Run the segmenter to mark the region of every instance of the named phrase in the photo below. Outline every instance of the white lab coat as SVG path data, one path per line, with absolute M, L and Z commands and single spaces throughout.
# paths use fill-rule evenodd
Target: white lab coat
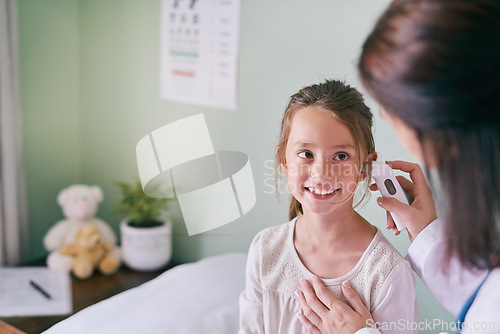
M 456 258 L 452 258 L 447 269 L 445 259 L 447 239 L 444 230 L 444 223 L 439 218 L 424 229 L 414 240 L 408 251 L 408 259 L 413 269 L 426 285 L 443 307 L 447 309 L 456 318 L 465 303 L 481 283 L 488 273 L 484 270 L 471 269 L 463 266 Z M 500 267 L 492 271 L 482 287 L 467 314 L 462 330 L 462 334 L 490 334 L 495 333 L 500 334 Z M 449 330 L 443 330 L 443 323 L 432 331 L 435 332 L 447 332 L 452 333 L 455 328 L 455 324 L 449 324 Z M 369 334 L 379 333 L 377 329 L 369 328 L 360 329 L 356 334 Z M 428 325 L 421 323 L 422 327 Z

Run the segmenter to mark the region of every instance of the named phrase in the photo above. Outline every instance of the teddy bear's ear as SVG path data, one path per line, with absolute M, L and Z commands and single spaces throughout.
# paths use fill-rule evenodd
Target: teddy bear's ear
M 103 198 L 103 193 L 100 187 L 95 185 L 90 187 L 91 192 L 94 198 L 98 203 L 102 202 Z
M 57 198 L 57 203 L 61 206 L 65 205 L 64 204 L 67 200 L 70 190 L 69 188 L 64 188 L 66 189 L 61 190 L 58 195 Z

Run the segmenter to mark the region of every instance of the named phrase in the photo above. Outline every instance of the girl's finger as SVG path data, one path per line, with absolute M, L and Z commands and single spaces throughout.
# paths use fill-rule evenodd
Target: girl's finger
M 310 322 L 308 318 L 302 314 L 298 314 L 299 321 L 300 321 L 302 325 L 306 330 L 309 334 L 321 334 L 321 331 L 311 322 Z
M 323 315 L 330 310 L 319 300 L 317 295 L 310 283 L 306 279 L 301 279 L 300 282 L 301 286 L 301 290 L 303 293 L 308 305 L 315 314 L 319 317 L 319 321 L 321 321 L 322 314 Z M 314 322 L 314 319 L 312 319 L 313 323 L 319 327 L 319 322 L 317 323 Z M 306 316 L 309 317 L 307 313 Z
M 300 305 L 302 309 L 303 314 L 300 314 L 304 317 L 315 327 L 320 325 L 319 324 L 321 323 L 321 319 L 319 317 L 309 306 L 302 291 L 296 291 L 295 293 Z M 308 327 L 304 326 L 305 328 L 309 330 Z M 300 322 L 304 325 L 304 323 Z
M 322 318 L 326 315 L 327 312 L 339 304 L 346 305 L 336 297 L 326 288 L 320 278 L 316 276 L 312 276 L 312 283 L 317 297 L 320 303 L 324 307 L 319 307 L 316 309 L 311 305 L 314 311 Z
M 358 294 L 355 290 L 353 290 L 348 281 L 346 281 L 342 283 L 342 291 L 344 296 L 349 303 L 353 309 L 355 311 L 362 316 L 367 316 L 371 313 L 370 312 L 363 303 L 360 298 Z

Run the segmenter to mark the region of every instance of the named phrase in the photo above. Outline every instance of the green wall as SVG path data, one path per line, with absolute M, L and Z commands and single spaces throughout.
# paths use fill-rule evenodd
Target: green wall
M 18 1 L 21 102 L 23 114 L 24 154 L 27 175 L 30 229 L 30 257 L 39 257 L 44 254 L 42 238 L 47 228 L 63 217 L 56 201 L 56 196 L 60 190 L 70 184 L 80 182 L 82 177 L 81 143 L 80 72 L 80 53 L 79 0 L 74 0 L 49 1 Z
M 362 42 L 388 0 L 274 0 L 242 0 L 241 11 L 238 93 L 238 110 L 230 111 L 186 105 L 163 100 L 159 96 L 159 52 L 160 0 L 18 0 L 19 10 L 21 92 L 24 122 L 24 142 L 29 198 L 31 259 L 45 255 L 42 239 L 48 228 L 64 217 L 56 201 L 57 192 L 74 183 L 97 184 L 103 188 L 105 198 L 99 209 L 98 216 L 106 221 L 117 231 L 121 217 L 114 214 L 111 209 L 118 197 L 113 181 L 130 180 L 136 176 L 135 145 L 147 133 L 167 123 L 199 113 L 204 113 L 214 146 L 218 150 L 236 150 L 246 153 L 250 158 L 255 180 L 257 204 L 246 216 L 213 231 L 188 237 L 177 202 L 170 203 L 169 215 L 174 222 L 174 260 L 184 262 L 228 251 L 246 251 L 253 236 L 262 228 L 285 222 L 287 215 L 287 204 L 280 204 L 268 186 L 273 182 L 268 175 L 279 133 L 281 117 L 289 97 L 303 86 L 329 78 L 344 79 L 361 89 L 357 77 L 355 66 Z M 376 105 L 368 99 L 376 115 L 375 138 L 380 158 L 384 160 L 399 159 L 412 160 L 397 141 L 393 129 L 379 118 Z M 450 317 L 433 299 L 419 281 L 417 287 L 422 319 L 443 318 L 451 321 Z M 386 214 L 375 205 L 375 195 L 360 210 L 361 215 L 383 230 Z M 397 238 L 383 231 L 403 255 L 409 243 L 405 237 Z

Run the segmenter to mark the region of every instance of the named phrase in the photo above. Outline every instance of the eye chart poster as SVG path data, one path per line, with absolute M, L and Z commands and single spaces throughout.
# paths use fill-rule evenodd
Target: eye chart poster
M 240 0 L 162 0 L 161 19 L 161 96 L 165 99 L 185 103 L 224 109 L 235 110 L 237 105 L 237 69 L 239 25 Z

